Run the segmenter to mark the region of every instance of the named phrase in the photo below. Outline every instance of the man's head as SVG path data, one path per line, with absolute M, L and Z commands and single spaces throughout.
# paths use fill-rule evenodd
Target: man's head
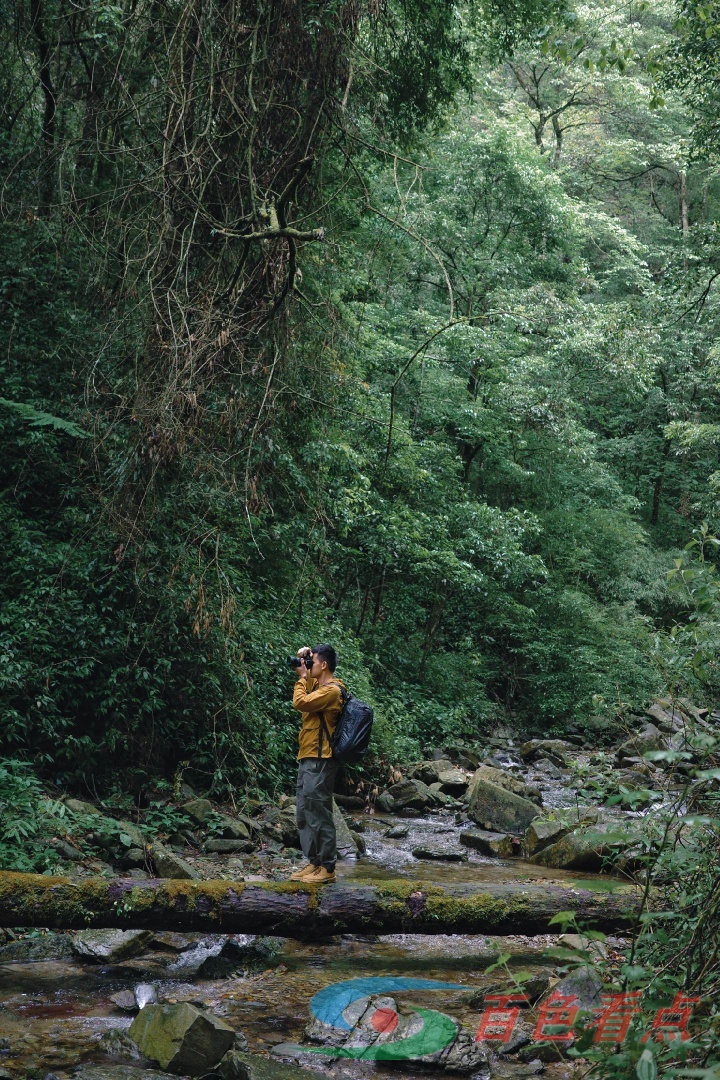
M 313 658 L 313 665 L 309 672 L 313 677 L 318 678 L 324 671 L 328 671 L 330 674 L 334 673 L 337 663 L 337 655 L 335 650 L 330 644 L 320 644 L 311 650 Z

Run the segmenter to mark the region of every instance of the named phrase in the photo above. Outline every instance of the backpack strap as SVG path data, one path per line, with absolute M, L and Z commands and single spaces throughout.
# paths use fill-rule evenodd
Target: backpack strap
M 317 758 L 322 760 L 323 735 L 327 740 L 332 750 L 332 742 L 325 722 L 324 711 L 319 712 L 318 749 Z M 343 708 L 350 696 L 346 690 L 336 682 L 334 680 L 331 685 L 334 685 L 339 689 L 341 697 L 341 708 Z

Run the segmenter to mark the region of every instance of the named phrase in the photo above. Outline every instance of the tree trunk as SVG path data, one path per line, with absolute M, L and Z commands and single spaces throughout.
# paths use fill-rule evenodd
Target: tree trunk
M 556 882 L 440 886 L 406 880 L 315 887 L 299 882 L 242 883 L 225 880 L 205 881 L 143 879 L 68 878 L 1 872 L 0 877 L 0 927 L 152 929 L 156 930 L 267 933 L 300 938 L 339 933 L 501 934 L 532 934 L 553 932 L 552 917 L 562 911 L 573 910 L 580 921 L 605 932 L 627 929 L 638 916 L 640 891 L 627 885 L 611 893 L 599 893 Z

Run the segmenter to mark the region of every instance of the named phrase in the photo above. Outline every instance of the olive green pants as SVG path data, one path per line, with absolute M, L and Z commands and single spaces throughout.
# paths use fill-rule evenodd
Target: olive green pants
M 316 866 L 322 865 L 328 871 L 334 870 L 337 857 L 335 825 L 333 819 L 333 789 L 338 766 L 332 759 L 306 758 L 299 760 L 296 793 L 296 820 L 303 852 L 308 862 Z

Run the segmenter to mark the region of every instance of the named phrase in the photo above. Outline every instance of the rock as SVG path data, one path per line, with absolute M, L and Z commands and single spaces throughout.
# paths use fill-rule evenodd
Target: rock
M 507 834 L 476 829 L 461 832 L 459 838 L 461 843 L 475 850 L 488 857 L 503 858 L 511 857 L 514 853 L 513 838 Z
M 208 1012 L 188 1003 L 167 1005 L 149 1005 L 142 1009 L 131 1025 L 128 1033 L 144 1056 L 172 1073 L 190 1076 L 202 1076 L 218 1064 L 233 1044 L 236 1032 L 226 1022 Z
M 359 833 L 351 829 L 350 834 L 357 846 L 358 853 L 364 856 L 367 852 L 367 846 L 364 837 Z
M 69 958 L 73 956 L 72 937 L 69 933 L 50 932 L 38 937 L 28 937 L 6 942 L 0 946 L 0 963 L 46 960 L 56 960 Z
M 81 958 L 97 962 L 116 963 L 141 953 L 147 948 L 153 937 L 152 933 L 148 931 L 126 930 L 87 930 L 77 932 L 72 939 L 72 948 L 74 953 Z
M 565 741 L 549 739 L 532 739 L 523 744 L 520 748 L 521 758 L 527 763 L 533 762 L 540 758 L 546 758 L 559 767 L 564 767 L 566 763 L 566 754 L 570 747 Z
M 338 857 L 341 859 L 356 858 L 359 853 L 359 847 L 350 830 L 341 811 L 333 798 L 333 821 L 335 826 Z
M 527 784 L 504 769 L 495 768 L 487 765 L 482 765 L 476 770 L 471 779 L 465 797 L 467 802 L 472 801 L 477 785 L 482 781 L 488 781 L 522 798 L 542 804 L 541 793 L 538 789 Z
M 580 1009 L 591 1010 L 600 1006 L 603 987 L 602 978 L 596 967 L 583 965 L 577 968 L 553 987 L 552 995 L 576 997 Z
M 465 793 L 469 784 L 468 775 L 459 768 L 450 768 L 439 771 L 437 783 L 438 782 L 443 793 L 454 797 L 458 797 Z
M 453 862 L 459 862 L 466 861 L 467 857 L 464 853 L 440 848 L 426 847 L 417 847 L 412 850 L 413 857 L 420 859 Z
M 513 985 L 506 982 L 492 985 L 470 993 L 465 1000 L 467 1005 L 476 1010 L 482 1010 L 493 1003 L 487 999 L 512 993 L 527 998 L 526 1003 L 521 1003 L 521 1007 L 532 1006 L 549 989 L 550 977 L 547 973 L 540 973 L 531 977 L 521 984 Z
M 398 825 L 390 828 L 384 833 L 384 836 L 389 839 L 403 839 L 407 837 L 409 833 L 409 826 L 405 825 Z
M 486 779 L 473 779 L 472 794 L 468 806 L 468 814 L 478 824 L 491 831 L 520 833 L 524 831 L 537 816 L 537 805 Z
M 244 935 L 240 939 L 233 937 L 227 939 L 218 954 L 206 957 L 198 968 L 196 974 L 199 979 L 210 979 L 227 978 L 240 969 L 254 970 L 267 967 L 283 946 L 279 939 L 265 936 L 255 937 Z
M 248 853 L 254 851 L 254 843 L 250 840 L 228 839 L 214 839 L 206 841 L 205 845 L 205 850 L 209 852 L 229 854 L 240 853 Z
M 433 798 L 427 786 L 422 781 L 407 779 L 391 786 L 387 792 L 393 800 L 396 811 L 407 809 L 425 810 L 432 804 Z
M 393 813 L 396 808 L 395 802 L 392 796 L 387 791 L 380 794 L 377 798 L 375 804 L 377 810 L 384 813 Z
M 562 770 L 557 766 L 548 758 L 537 758 L 533 764 L 533 768 L 541 773 L 549 779 L 559 779 L 564 775 Z
M 366 801 L 363 797 L 355 795 L 344 795 L 336 792 L 334 795 L 335 800 L 340 807 L 352 811 L 361 811 L 365 809 Z
M 160 844 L 156 843 L 151 851 L 157 877 L 164 879 L 174 879 L 199 880 L 199 874 L 183 859 Z
M 597 872 L 608 868 L 609 864 L 623 848 L 629 846 L 632 841 L 630 837 L 619 832 L 615 826 L 600 824 L 589 830 L 574 830 L 559 840 L 544 848 L 529 858 L 530 863 L 558 869 L 576 869 Z
M 459 744 L 448 746 L 445 751 L 445 755 L 450 759 L 451 763 L 459 766 L 471 772 L 477 769 L 480 762 L 480 756 L 476 750 L 466 745 Z
M 165 932 L 160 932 L 155 934 L 152 942 L 153 947 L 170 950 L 175 953 L 181 953 L 192 947 L 195 943 L 194 938 L 187 935 L 169 931 Z
M 194 798 L 183 804 L 181 808 L 184 813 L 193 820 L 196 824 L 201 826 L 205 824 L 214 812 L 213 804 L 208 800 L 201 798 Z
M 120 864 L 123 869 L 144 869 L 146 865 L 146 855 L 144 849 L 138 847 L 134 847 L 128 849 L 120 858 Z
M 624 758 L 641 757 L 645 753 L 650 751 L 667 749 L 668 745 L 667 739 L 653 724 L 647 723 L 641 731 L 629 738 L 618 747 L 615 758 L 618 763 Z
M 123 1011 L 134 1013 L 139 1009 L 133 992 L 129 990 L 122 990 L 114 994 L 110 995 L 110 1000 L 119 1008 Z
M 535 1025 L 531 1022 L 522 1017 L 518 1017 L 508 1041 L 506 1042 L 498 1042 L 491 1044 L 493 1049 L 501 1056 L 508 1056 L 527 1046 L 532 1042 Z M 518 993 L 523 992 L 520 989 Z
M 222 836 L 224 839 L 241 840 L 249 840 L 251 836 L 251 832 L 246 823 L 239 819 L 234 819 L 227 816 L 223 816 L 223 827 Z
M 668 699 L 661 699 L 650 706 L 646 711 L 646 715 L 650 717 L 660 732 L 671 734 L 684 730 L 685 721 L 681 712 L 674 708 L 672 702 Z
M 111 1057 L 133 1061 L 140 1061 L 141 1055 L 136 1045 L 129 1037 L 126 1030 L 118 1028 L 111 1028 L 103 1033 L 99 1040 L 99 1045 L 103 1052 Z
M 231 1049 L 225 1056 L 220 1063 L 217 1070 L 222 1080 L 327 1080 L 327 1073 L 322 1073 L 293 1065 L 285 1064 L 255 1055 Z
M 147 1069 L 140 1066 L 118 1065 L 83 1065 L 72 1071 L 73 1080 L 176 1080 L 171 1074 L 154 1070 Z
M 102 816 L 101 811 L 92 804 L 84 801 L 72 798 L 66 798 L 63 801 L 66 808 L 74 814 L 81 815 L 91 815 Z
M 79 862 L 83 860 L 84 856 L 82 852 L 72 845 L 61 839 L 57 839 L 50 842 L 49 846 L 53 848 L 58 854 L 63 859 L 74 862 Z
M 447 794 L 442 790 L 442 785 L 438 782 L 429 785 L 428 789 L 431 795 L 434 804 L 440 806 L 445 806 L 453 804 L 455 801 L 454 797 Z
M 410 774 L 410 778 L 419 780 L 428 786 L 439 782 L 439 775 L 441 771 L 447 770 L 452 768 L 452 762 L 448 759 L 439 758 L 439 759 L 423 761 L 412 770 Z
M 138 1008 L 142 1009 L 148 1005 L 157 1003 L 158 1000 L 156 987 L 152 984 L 148 983 L 139 983 L 134 990 L 134 995 Z
M 558 936 L 558 944 L 564 947 L 590 953 L 599 959 L 606 959 L 608 954 L 604 942 L 590 939 L 581 934 L 571 933 L 567 933 Z
M 539 818 L 530 823 L 523 840 L 523 855 L 532 856 L 543 849 L 563 838 L 571 829 L 571 825 L 559 820 L 546 820 Z

